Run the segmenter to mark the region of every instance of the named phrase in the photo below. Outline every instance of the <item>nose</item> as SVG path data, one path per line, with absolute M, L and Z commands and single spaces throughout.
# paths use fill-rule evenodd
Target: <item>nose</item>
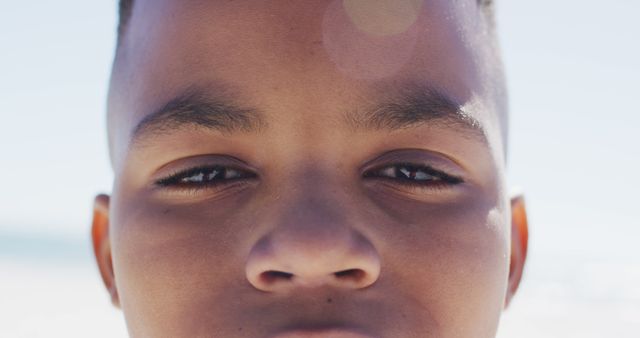
M 296 288 L 328 286 L 346 289 L 360 289 L 372 285 L 380 276 L 380 258 L 374 246 L 363 234 L 332 216 L 330 212 L 324 213 L 320 210 L 305 209 L 307 210 L 293 212 L 298 216 L 284 220 L 270 232 L 266 234 L 255 243 L 250 252 L 246 265 L 246 278 L 257 289 L 269 292 L 285 292 Z

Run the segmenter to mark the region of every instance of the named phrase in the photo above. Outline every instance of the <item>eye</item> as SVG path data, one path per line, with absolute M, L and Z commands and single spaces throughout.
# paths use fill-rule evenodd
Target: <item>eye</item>
M 412 164 L 395 164 L 377 168 L 367 172 L 364 175 L 365 178 L 369 178 L 387 179 L 399 184 L 418 186 L 429 187 L 455 185 L 464 182 L 461 178 L 448 174 L 440 170 L 435 169 L 429 166 Z
M 208 167 L 200 167 L 183 170 L 160 179 L 155 182 L 156 185 L 162 187 L 189 188 L 203 188 L 220 185 L 257 177 L 256 174 L 248 171 L 226 166 L 212 166 Z

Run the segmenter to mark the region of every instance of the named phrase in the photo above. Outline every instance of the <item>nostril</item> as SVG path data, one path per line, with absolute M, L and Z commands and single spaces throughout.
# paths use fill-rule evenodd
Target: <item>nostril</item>
M 293 274 L 281 271 L 271 270 L 264 272 L 260 274 L 260 278 L 264 284 L 272 284 L 279 281 L 287 281 L 292 279 L 293 278 Z
M 344 289 L 361 289 L 369 287 L 377 281 L 380 275 L 380 258 L 377 251 L 370 241 L 357 232 L 346 229 L 338 229 L 341 231 L 321 231 L 317 236 L 314 232 L 306 234 L 307 225 L 301 227 L 304 231 L 299 233 L 288 228 L 280 229 L 276 233 L 263 237 L 256 242 L 249 253 L 245 264 L 245 273 L 247 281 L 258 290 L 266 292 L 287 292 L 291 290 L 304 288 L 311 289 L 326 287 Z
M 336 272 L 333 274 L 339 279 L 346 280 L 359 281 L 363 280 L 366 274 L 366 272 L 361 269 L 346 269 L 348 270 L 344 270 Z

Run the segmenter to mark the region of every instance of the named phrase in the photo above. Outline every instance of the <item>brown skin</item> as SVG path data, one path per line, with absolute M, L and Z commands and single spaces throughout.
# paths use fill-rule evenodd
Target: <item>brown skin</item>
M 96 197 L 92 236 L 99 268 L 114 304 L 123 309 L 131 337 L 266 337 L 292 329 L 350 328 L 377 337 L 494 337 L 500 314 L 518 288 L 526 256 L 527 223 L 523 198 L 508 196 L 505 184 L 505 110 L 499 65 L 485 14 L 473 1 L 408 1 L 391 15 L 380 6 L 394 2 L 322 1 L 205 1 L 137 0 L 131 21 L 116 57 L 109 97 L 110 150 L 116 178 L 111 196 Z M 444 124 L 426 123 L 393 130 L 359 130 L 350 125 L 344 114 L 396 97 L 398 89 L 417 84 L 437 88 L 483 125 L 486 141 Z M 130 137 L 140 121 L 181 93 L 194 89 L 202 95 L 228 99 L 261 112 L 265 122 L 258 131 L 221 132 L 198 127 L 169 129 L 134 143 Z M 162 186 L 156 182 L 177 171 L 201 166 L 228 165 L 253 176 L 213 186 Z M 395 167 L 406 162 L 430 166 L 462 180 L 459 184 L 431 182 L 426 186 L 382 175 L 378 168 Z

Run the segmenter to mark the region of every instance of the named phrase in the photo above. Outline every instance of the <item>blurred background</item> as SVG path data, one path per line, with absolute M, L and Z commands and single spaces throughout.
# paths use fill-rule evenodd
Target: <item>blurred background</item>
M 526 192 L 531 231 L 529 259 L 521 289 L 503 318 L 498 338 L 567 337 L 640 337 L 640 220 L 636 217 L 640 179 L 640 111 L 637 101 L 640 89 L 639 1 L 540 0 L 536 1 L 498 1 L 499 30 L 509 83 L 512 113 L 509 158 L 509 181 Z M 93 195 L 110 191 L 112 176 L 108 162 L 104 115 L 107 84 L 115 39 L 116 1 L 61 0 L 57 1 L 0 1 L 0 337 L 127 337 L 121 313 L 111 307 L 92 257 L 89 233 Z

